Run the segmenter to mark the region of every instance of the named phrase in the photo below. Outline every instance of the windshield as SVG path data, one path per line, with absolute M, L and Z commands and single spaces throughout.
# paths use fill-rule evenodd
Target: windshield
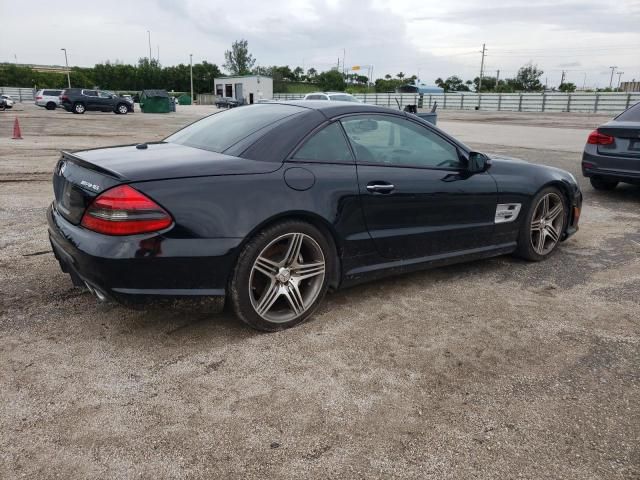
M 273 123 L 289 116 L 305 111 L 305 109 L 289 105 L 273 104 L 258 104 L 250 106 L 239 107 L 214 114 L 192 124 L 170 136 L 164 141 L 221 153 L 229 148 L 244 138 Z
M 631 107 L 614 119 L 617 121 L 640 122 L 640 102 Z
M 330 96 L 331 100 L 336 101 L 358 102 L 359 102 L 356 98 L 350 95 L 346 94 L 341 94 L 339 95 L 332 95 Z

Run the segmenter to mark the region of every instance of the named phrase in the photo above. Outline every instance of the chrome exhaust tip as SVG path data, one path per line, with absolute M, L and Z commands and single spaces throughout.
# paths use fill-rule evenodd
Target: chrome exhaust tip
M 87 289 L 88 289 L 90 293 L 95 295 L 95 291 L 91 285 L 90 285 L 86 282 L 85 281 L 85 285 Z
M 92 287 L 91 285 L 86 282 L 85 283 L 85 284 L 90 293 L 94 295 L 99 301 L 103 302 L 107 300 L 107 298 L 105 294 L 96 288 Z

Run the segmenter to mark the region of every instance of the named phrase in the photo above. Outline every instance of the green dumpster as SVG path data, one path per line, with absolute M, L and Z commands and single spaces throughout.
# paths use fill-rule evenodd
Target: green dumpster
M 140 95 L 140 108 L 143 113 L 167 113 L 171 112 L 171 100 L 166 90 L 143 90 Z
M 190 95 L 184 94 L 179 97 L 178 98 L 178 103 L 181 105 L 190 105 L 192 104 Z

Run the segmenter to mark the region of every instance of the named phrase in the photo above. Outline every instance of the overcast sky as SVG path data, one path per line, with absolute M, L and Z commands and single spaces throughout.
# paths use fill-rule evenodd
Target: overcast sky
M 520 66 L 530 61 L 542 68 L 550 86 L 559 84 L 562 69 L 567 71 L 567 79 L 581 87 L 586 78 L 586 86 L 608 86 L 612 66 L 618 66 L 623 80 L 640 79 L 640 0 L 523 1 L 515 0 L 458 0 L 454 2 L 422 0 L 369 1 L 307 0 L 226 0 L 153 0 L 93 2 L 70 0 L 62 2 L 1 0 L 3 21 L 0 36 L 0 61 L 45 64 L 64 64 L 63 46 L 68 49 L 70 65 L 88 66 L 108 60 L 135 63 L 138 58 L 149 54 L 147 30 L 151 31 L 153 57 L 159 53 L 162 65 L 189 63 L 189 53 L 193 53 L 195 63 L 204 60 L 221 65 L 224 61 L 224 52 L 235 39 L 248 39 L 250 50 L 260 65 L 285 65 L 324 70 L 336 65 L 346 49 L 346 65 L 374 65 L 374 77 L 403 72 L 408 75 L 417 74 L 427 83 L 432 84 L 435 78 L 458 75 L 466 79 L 479 75 L 481 44 L 487 44 L 486 74 L 494 76 L 499 68 L 501 78 L 513 76 Z

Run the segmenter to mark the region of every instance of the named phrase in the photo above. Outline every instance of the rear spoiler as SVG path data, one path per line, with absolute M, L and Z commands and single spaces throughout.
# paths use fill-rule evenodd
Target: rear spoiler
M 86 169 L 96 171 L 102 174 L 109 176 L 118 180 L 127 180 L 117 173 L 94 164 L 90 162 L 84 160 L 77 155 L 71 152 L 62 150 L 61 153 L 61 159 L 69 161 Z

